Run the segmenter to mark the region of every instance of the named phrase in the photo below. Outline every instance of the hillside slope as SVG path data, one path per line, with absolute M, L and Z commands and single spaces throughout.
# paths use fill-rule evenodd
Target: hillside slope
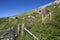
M 43 24 L 41 20 L 41 14 L 38 14 L 34 11 L 37 9 L 33 10 L 29 11 L 25 13 L 18 15 L 14 16 L 17 17 L 17 20 L 15 20 L 9 21 L 9 17 L 5 18 L 1 18 L 0 21 L 0 28 L 1 26 L 0 30 L 6 29 L 10 27 L 11 26 L 16 26 L 17 28 L 17 24 L 20 23 L 20 24 L 24 23 L 26 28 L 28 29 L 41 40 L 60 40 L 60 6 L 59 8 L 60 4 L 56 5 L 58 4 L 53 4 L 49 6 L 48 5 L 48 9 L 52 10 L 53 11 L 52 15 L 52 19 L 50 21 L 48 16 L 45 22 L 47 22 Z M 25 33 L 24 37 L 23 37 L 19 35 L 16 37 L 16 40 L 33 40 L 33 38 L 27 33 Z M 28 18 L 28 16 L 34 16 L 36 18 Z M 55 9 L 54 7 L 55 5 Z M 38 9 L 40 8 L 36 8 Z M 23 19 L 24 19 L 24 20 L 23 21 Z

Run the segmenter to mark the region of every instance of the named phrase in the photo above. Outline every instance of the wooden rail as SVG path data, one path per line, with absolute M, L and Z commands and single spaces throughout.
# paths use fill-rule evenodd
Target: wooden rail
M 25 32 L 26 31 L 33 37 L 37 40 L 39 40 L 37 37 L 26 28 L 24 27 Z
M 3 40 L 1 39 L 6 40 L 17 40 L 15 38 L 16 36 L 15 31 L 15 27 L 12 27 L 12 29 L 0 30 L 0 32 L 4 32 L 5 33 L 0 36 L 0 40 Z M 8 38 L 6 39 L 4 38 L 4 34 L 5 36 L 8 32 Z M 12 32 L 12 37 L 11 35 Z
M 24 24 L 22 24 L 22 28 L 21 33 L 22 37 L 24 34 L 24 30 L 30 34 L 34 39 L 35 40 L 39 40 L 36 36 L 25 27 L 24 28 Z

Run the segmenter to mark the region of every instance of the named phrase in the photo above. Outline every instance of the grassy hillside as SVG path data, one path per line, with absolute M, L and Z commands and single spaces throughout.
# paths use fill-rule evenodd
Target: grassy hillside
M 41 13 L 40 15 L 38 14 L 32 14 L 35 13 L 35 10 L 32 10 L 19 15 L 14 16 L 19 18 L 17 20 L 13 20 L 9 22 L 9 18 L 8 17 L 6 18 L 1 18 L 0 21 L 0 30 L 9 28 L 9 27 L 13 26 L 13 25 L 17 27 L 18 22 L 19 23 L 22 24 L 22 21 L 24 23 L 27 29 L 28 29 L 41 40 L 60 40 L 60 6 L 59 8 L 60 5 L 58 4 L 59 5 L 55 4 L 50 5 L 52 6 L 48 6 L 48 10 L 49 9 L 53 11 L 52 15 L 52 19 L 50 21 L 48 16 L 45 22 L 48 22 L 44 24 L 41 22 Z M 25 35 L 23 37 L 20 35 L 19 34 L 16 38 L 16 40 L 33 40 L 33 38 L 27 33 L 25 33 Z M 28 18 L 28 16 L 32 16 L 30 15 L 35 16 L 34 20 L 33 18 Z M 25 17 L 24 22 L 22 18 Z M 55 8 L 53 7 L 56 6 Z M 39 8 L 38 7 L 38 9 L 39 9 Z

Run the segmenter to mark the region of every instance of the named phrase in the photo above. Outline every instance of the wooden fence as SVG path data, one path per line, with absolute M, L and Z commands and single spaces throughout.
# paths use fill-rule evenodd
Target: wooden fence
M 0 30 L 0 33 L 3 32 L 5 33 L 0 36 L 0 40 L 16 40 L 15 37 L 15 27 L 10 28 L 5 30 Z M 8 38 L 3 37 L 6 35 L 9 35 L 7 36 Z M 12 37 L 11 35 L 12 33 Z
M 35 40 L 39 40 L 36 36 L 25 27 L 23 23 L 21 29 L 21 35 L 24 36 L 24 31 L 25 31 L 31 35 L 34 39 Z
M 16 40 L 16 36 L 17 36 L 16 32 L 16 28 L 14 27 L 4 30 L 0 30 L 0 33 L 3 32 L 5 33 L 0 36 L 0 40 Z M 39 40 L 36 36 L 25 27 L 23 23 L 21 27 L 18 23 L 18 34 L 21 34 L 21 36 L 24 36 L 24 31 L 25 31 L 31 35 L 34 39 L 35 40 Z M 4 35 L 9 35 L 7 37 L 9 38 L 4 38 Z

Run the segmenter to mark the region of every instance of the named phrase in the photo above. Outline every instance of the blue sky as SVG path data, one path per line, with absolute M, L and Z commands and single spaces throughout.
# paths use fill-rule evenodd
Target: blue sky
M 34 9 L 39 7 L 50 2 L 53 2 L 55 0 L 0 0 L 0 18 L 3 17 L 11 16 L 22 13 L 22 12 L 26 12 L 26 11 Z

